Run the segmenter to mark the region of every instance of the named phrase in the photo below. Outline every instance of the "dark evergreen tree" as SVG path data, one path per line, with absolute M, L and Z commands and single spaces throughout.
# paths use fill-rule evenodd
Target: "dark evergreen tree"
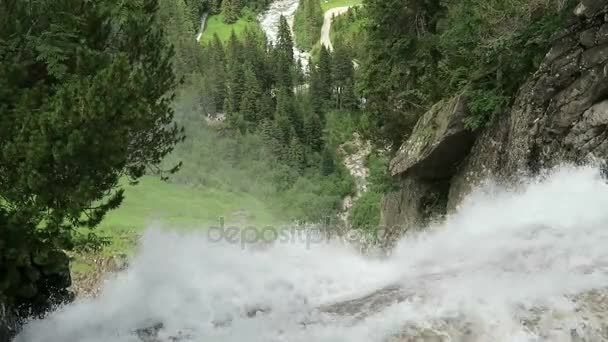
M 434 101 L 424 95 L 442 88 L 430 82 L 421 85 L 419 75 L 424 75 L 424 79 L 445 82 L 436 75 L 439 52 L 433 48 L 427 49 L 432 44 L 425 44 L 424 38 L 428 32 L 431 36 L 435 33 L 447 2 L 442 0 L 367 0 L 366 7 L 368 18 L 366 29 L 368 36 L 366 43 L 367 59 L 361 64 L 362 74 L 361 84 L 362 96 L 368 100 L 366 104 L 372 131 L 368 136 L 385 145 L 389 143 L 396 148 L 401 145 L 401 140 L 414 125 L 420 113 L 424 111 L 427 104 Z M 430 89 L 430 92 L 423 91 L 423 88 Z
M 225 23 L 230 24 L 235 23 L 239 19 L 241 11 L 241 0 L 222 0 L 222 8 L 223 18 Z
M 332 60 L 332 77 L 334 101 L 335 108 L 342 110 L 353 110 L 356 106 L 356 99 L 354 91 L 355 86 L 354 73 L 354 68 L 351 56 L 347 47 L 341 44 L 336 44 Z
M 293 99 L 289 92 L 286 89 L 282 88 L 278 92 L 277 97 L 277 101 L 276 108 L 274 116 L 274 120 L 277 126 L 281 133 L 280 139 L 279 139 L 282 144 L 288 145 L 291 140 L 293 136 L 294 129 L 292 121 L 292 117 L 294 110 Z
M 245 65 L 243 92 L 239 109 L 248 126 L 253 130 L 260 122 L 262 118 L 260 114 L 260 102 L 262 93 L 258 81 L 251 65 L 249 64 Z
M 314 152 L 320 152 L 322 148 L 323 144 L 322 135 L 323 137 L 323 124 L 318 114 L 312 112 L 305 116 L 304 121 L 304 133 L 305 138 L 304 143 L 311 148 Z
M 305 159 L 305 153 L 304 149 L 302 145 L 296 136 L 292 136 L 289 146 L 288 162 L 291 166 L 300 171 L 304 169 L 306 160 Z
M 244 89 L 243 78 L 243 70 L 241 64 L 235 61 L 229 65 L 227 71 L 228 75 L 226 83 L 226 96 L 224 108 L 228 121 L 233 122 L 237 119 L 235 114 L 238 114 L 240 110 L 240 105 Z
M 207 73 L 214 76 L 212 79 L 213 94 L 212 95 L 214 104 L 217 112 L 223 111 L 223 106 L 226 96 L 226 69 L 225 65 L 226 61 L 226 56 L 223 44 L 216 33 L 214 34 L 213 39 L 208 48 L 210 58 L 207 66 L 208 70 L 213 70 L 213 73 Z
M 336 171 L 335 158 L 335 153 L 329 148 L 331 147 L 326 147 L 323 151 L 321 155 L 321 171 L 322 175 L 327 176 L 331 175 L 332 174 Z
M 39 302 L 48 299 L 35 296 L 51 296 L 48 277 L 56 275 L 55 286 L 69 287 L 69 273 L 57 275 L 69 261 L 63 250 L 72 250 L 77 242 L 99 242 L 89 230 L 82 235 L 82 228 L 94 228 L 101 222 L 107 212 L 118 207 L 125 196 L 119 181 L 125 178 L 136 181 L 149 170 L 159 171 L 160 162 L 182 138 L 181 130 L 173 124 L 172 93 L 177 83 L 172 64 L 173 53 L 159 25 L 157 1 L 70 1 L 41 0 L 37 1 L 0 1 L 0 239 L 1 301 L 18 302 L 31 299 Z M 34 261 L 47 266 L 34 267 Z
M 282 55 L 286 57 L 289 63 L 293 64 L 294 60 L 293 40 L 291 35 L 291 31 L 287 21 L 285 17 L 281 15 L 279 20 L 277 40 L 275 49 Z
M 320 52 L 319 63 L 316 65 L 311 65 L 309 70 L 310 76 L 310 86 L 311 102 L 313 109 L 318 115 L 322 115 L 327 107 L 329 106 L 332 96 L 332 60 L 329 52 L 323 45 Z

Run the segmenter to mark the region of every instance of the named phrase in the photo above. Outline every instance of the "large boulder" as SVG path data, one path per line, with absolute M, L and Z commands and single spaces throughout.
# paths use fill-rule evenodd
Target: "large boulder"
M 456 166 L 466 156 L 474 142 L 475 138 L 474 134 L 464 126 L 464 120 L 467 114 L 467 109 L 462 96 L 457 96 L 451 99 L 442 101 L 433 106 L 428 112 L 423 115 L 414 128 L 410 137 L 401 147 L 395 157 L 391 162 L 390 169 L 392 175 L 412 174 L 425 179 L 443 179 L 452 175 Z
M 380 224 L 383 229 L 382 239 L 386 247 L 390 247 L 401 234 L 412 229 L 421 228 L 427 225 L 429 221 L 445 212 L 450 179 L 456 171 L 459 164 L 466 156 L 475 141 L 475 134 L 464 127 L 464 119 L 467 114 L 467 108 L 463 96 L 457 96 L 451 99 L 439 102 L 423 115 L 414 128 L 410 137 L 400 148 L 395 158 L 391 161 L 390 170 L 393 176 L 399 178 L 399 190 L 385 195 L 381 207 L 381 220 Z

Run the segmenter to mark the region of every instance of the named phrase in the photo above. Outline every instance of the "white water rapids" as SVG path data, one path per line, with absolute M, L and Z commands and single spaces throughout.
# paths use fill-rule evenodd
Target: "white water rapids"
M 272 44 L 276 44 L 278 36 L 278 26 L 281 15 L 285 17 L 292 30 L 292 39 L 293 37 L 293 28 L 294 16 L 300 0 L 277 0 L 272 2 L 264 13 L 260 15 L 258 19 L 262 28 L 268 39 Z M 310 56 L 310 54 L 304 51 L 299 50 L 294 43 L 294 57 L 301 62 L 303 69 L 306 70 Z
M 608 322 L 600 318 L 608 313 L 608 300 L 592 290 L 608 287 L 608 187 L 596 169 L 564 167 L 542 180 L 530 180 L 519 190 L 508 191 L 495 186 L 486 186 L 471 194 L 458 212 L 421 235 L 402 240 L 393 255 L 385 260 L 364 258 L 343 245 L 324 242 L 311 245 L 283 241 L 263 250 L 243 249 L 237 244 L 209 242 L 204 233 L 181 234 L 152 229 L 142 239 L 141 249 L 128 270 L 109 280 L 99 298 L 80 300 L 51 314 L 46 319 L 29 322 L 16 342 L 140 342 L 133 330 L 163 323 L 156 341 L 429 341 L 601 341 L 600 332 Z M 375 309 L 364 305 L 349 314 L 337 314 L 317 309 L 325 305 L 362 297 L 388 286 L 398 286 L 407 294 L 406 298 L 392 300 L 388 291 L 386 305 Z M 433 330 L 434 337 L 423 337 Z M 390 339 L 401 333 L 400 339 Z

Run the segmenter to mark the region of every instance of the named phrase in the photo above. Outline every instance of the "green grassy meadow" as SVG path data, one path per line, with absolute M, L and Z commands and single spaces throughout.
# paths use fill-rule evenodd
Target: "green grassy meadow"
M 167 229 L 192 230 L 201 229 L 212 224 L 217 224 L 220 217 L 224 217 L 227 223 L 239 221 L 244 215 L 249 223 L 259 225 L 270 224 L 276 222 L 275 218 L 265 203 L 246 193 L 238 193 L 215 189 L 189 186 L 164 182 L 157 178 L 148 176 L 143 178 L 136 186 L 126 185 L 125 200 L 119 208 L 109 213 L 104 220 L 96 230 L 97 234 L 110 238 L 110 244 L 104 250 L 104 255 L 114 255 L 120 253 L 128 254 L 132 251 L 138 236 L 147 228 L 157 224 Z
M 213 38 L 214 34 L 217 34 L 220 40 L 224 42 L 228 40 L 233 30 L 239 36 L 246 28 L 253 29 L 260 29 L 259 24 L 253 14 L 248 14 L 241 16 L 238 21 L 232 24 L 228 24 L 224 23 L 224 18 L 222 13 L 210 16 L 207 21 L 205 29 L 202 36 L 201 41 L 203 43 L 210 42 Z
M 330 9 L 338 7 L 349 6 L 354 6 L 362 4 L 362 0 L 320 0 L 321 2 L 321 6 L 324 12 Z

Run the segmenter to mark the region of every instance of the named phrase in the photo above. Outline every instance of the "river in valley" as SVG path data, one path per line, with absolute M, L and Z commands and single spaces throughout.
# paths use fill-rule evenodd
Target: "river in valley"
M 350 342 L 393 341 L 607 341 L 608 297 L 604 289 L 608 286 L 608 187 L 597 169 L 564 167 L 541 179 L 529 179 L 521 188 L 509 190 L 489 184 L 471 194 L 456 213 L 418 235 L 403 239 L 390 257 L 380 259 L 361 256 L 344 244 L 325 240 L 281 239 L 263 248 L 251 248 L 204 233 L 177 233 L 152 227 L 142 238 L 140 250 L 126 271 L 109 279 L 99 298 L 79 300 L 50 314 L 45 319 L 29 322 L 15 341 L 24 342 L 248 341 L 346 341 Z

